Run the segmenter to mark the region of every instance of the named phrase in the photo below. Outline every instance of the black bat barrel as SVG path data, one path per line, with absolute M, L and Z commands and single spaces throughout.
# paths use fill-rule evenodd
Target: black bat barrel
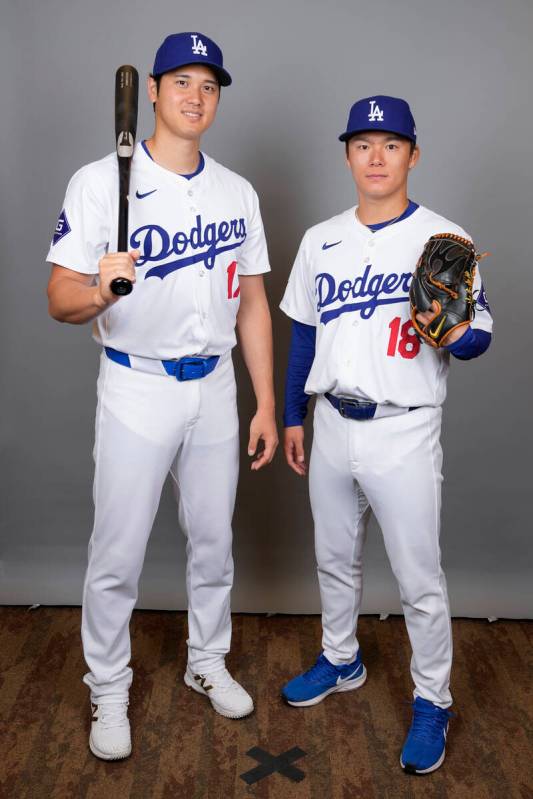
M 128 252 L 128 199 L 131 161 L 134 150 L 137 124 L 139 79 L 137 70 L 132 65 L 123 65 L 117 69 L 115 87 L 115 129 L 116 145 L 119 173 L 119 205 L 118 228 L 118 252 Z M 132 282 L 125 278 L 115 278 L 110 285 L 114 294 L 121 295 L 129 294 L 132 289 Z
M 138 106 L 139 77 L 137 70 L 132 65 L 123 65 L 117 69 L 115 87 L 115 132 L 117 143 L 117 156 L 122 157 L 132 157 L 136 134 Z

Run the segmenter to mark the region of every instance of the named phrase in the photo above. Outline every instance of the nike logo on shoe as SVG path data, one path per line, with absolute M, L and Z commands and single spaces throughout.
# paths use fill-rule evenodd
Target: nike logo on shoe
M 136 194 L 137 199 L 142 199 L 154 193 L 158 189 L 155 189 L 144 193 L 140 193 L 137 189 Z
M 361 667 L 359 665 L 351 674 L 344 678 L 339 675 L 338 679 L 337 677 L 336 685 L 339 685 L 346 682 L 354 677 Z
M 322 246 L 322 250 L 326 250 L 331 248 L 332 247 L 336 246 L 342 242 L 342 240 L 340 240 L 333 243 L 328 244 L 326 241 Z

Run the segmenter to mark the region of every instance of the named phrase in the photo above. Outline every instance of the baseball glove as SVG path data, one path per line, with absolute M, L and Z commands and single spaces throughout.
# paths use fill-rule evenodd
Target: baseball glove
M 477 263 L 480 257 L 471 241 L 460 236 L 450 233 L 432 235 L 424 247 L 412 279 L 409 294 L 410 298 L 412 323 L 419 338 L 435 348 L 442 347 L 453 330 L 468 325 L 474 316 L 473 282 Z M 423 323 L 417 319 L 417 314 L 427 312 L 433 314 L 429 322 Z M 432 304 L 434 300 L 438 307 L 438 311 Z

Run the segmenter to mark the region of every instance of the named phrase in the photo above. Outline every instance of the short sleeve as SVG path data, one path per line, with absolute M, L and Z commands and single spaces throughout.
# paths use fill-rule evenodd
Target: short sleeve
M 64 202 L 53 236 L 46 260 L 82 273 L 91 274 L 98 274 L 98 262 L 107 251 L 109 245 L 112 215 L 104 184 L 84 166 L 73 176 L 68 185 Z
M 293 319 L 304 324 L 316 326 L 315 299 L 313 275 L 307 252 L 306 234 L 302 240 L 298 251 L 280 307 L 283 312 Z
M 245 241 L 239 249 L 237 259 L 239 275 L 253 275 L 266 273 L 270 271 L 267 247 L 263 225 L 259 205 L 259 201 L 256 193 L 250 186 L 251 196 L 251 212 L 248 220 L 247 233 Z

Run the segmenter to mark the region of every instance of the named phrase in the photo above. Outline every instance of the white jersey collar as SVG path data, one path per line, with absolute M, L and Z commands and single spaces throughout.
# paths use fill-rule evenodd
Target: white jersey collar
M 185 187 L 195 183 L 197 181 L 202 180 L 205 175 L 209 172 L 211 159 L 202 151 L 204 162 L 204 168 L 197 174 L 189 178 L 174 172 L 159 164 L 146 152 L 141 142 L 137 142 L 135 149 L 135 155 L 139 160 L 143 167 L 154 171 L 162 177 L 181 183 Z
M 389 225 L 377 231 L 372 231 L 358 219 L 356 215 L 357 205 L 355 205 L 346 211 L 347 216 L 353 223 L 356 233 L 365 237 L 365 239 L 371 237 L 375 240 L 389 238 L 401 232 L 405 232 L 408 228 L 420 218 L 420 212 L 423 207 L 419 205 L 414 212 L 404 219 Z

